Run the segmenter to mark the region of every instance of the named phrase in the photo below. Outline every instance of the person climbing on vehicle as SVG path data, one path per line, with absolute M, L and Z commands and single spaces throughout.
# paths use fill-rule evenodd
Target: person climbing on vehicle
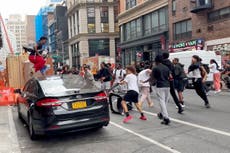
M 48 38 L 47 40 L 47 37 L 43 37 L 45 36 L 41 37 L 37 44 L 35 45 L 33 50 L 30 50 L 30 53 L 29 58 L 30 62 L 34 64 L 34 72 L 40 71 L 40 72 L 44 75 L 47 69 L 47 66 L 45 65 L 46 61 L 45 60 L 40 52 L 43 48 L 43 47 L 47 42 Z

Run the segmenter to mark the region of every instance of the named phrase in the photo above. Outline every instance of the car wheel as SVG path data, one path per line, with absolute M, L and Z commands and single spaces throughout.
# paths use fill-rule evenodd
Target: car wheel
M 33 120 L 31 116 L 29 114 L 29 118 L 28 123 L 30 124 L 28 124 L 30 139 L 33 140 L 37 140 L 38 137 L 39 136 L 35 134 L 33 126 Z

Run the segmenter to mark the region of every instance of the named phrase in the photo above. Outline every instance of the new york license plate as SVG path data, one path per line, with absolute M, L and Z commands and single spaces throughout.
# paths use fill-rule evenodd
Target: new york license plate
M 72 109 L 80 109 L 88 107 L 87 106 L 87 105 L 86 101 L 79 101 L 72 103 Z

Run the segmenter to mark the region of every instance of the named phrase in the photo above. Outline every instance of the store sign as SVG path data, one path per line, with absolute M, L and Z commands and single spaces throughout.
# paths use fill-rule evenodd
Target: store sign
M 192 40 L 184 42 L 180 42 L 180 43 L 173 44 L 170 46 L 169 47 L 171 52 L 179 51 L 190 50 L 199 50 L 203 49 L 203 40 L 201 39 L 195 39 L 197 40 Z

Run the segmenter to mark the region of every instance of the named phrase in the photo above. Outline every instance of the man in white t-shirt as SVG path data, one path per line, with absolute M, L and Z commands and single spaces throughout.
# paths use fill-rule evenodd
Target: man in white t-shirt
M 122 69 L 122 68 L 121 64 L 118 64 L 117 67 L 113 72 L 114 85 L 115 84 L 119 83 L 124 79 L 126 72 L 126 71 Z
M 139 103 L 138 104 L 139 93 L 138 82 L 136 74 L 136 69 L 132 66 L 130 66 L 126 68 L 126 70 L 127 74 L 124 80 L 119 84 L 127 84 L 128 88 L 128 90 L 127 92 L 123 98 L 122 102 L 122 106 L 124 110 L 126 116 L 123 122 L 126 123 L 132 119 L 133 117 L 129 114 L 126 102 L 131 102 L 135 103 L 136 108 L 137 108 L 141 115 L 140 119 L 143 120 L 147 120 L 147 119 L 144 115 L 142 111 L 142 109 Z
M 147 103 L 148 101 L 149 107 L 153 107 L 153 103 L 150 96 L 151 96 L 150 93 L 150 82 L 146 80 L 149 80 L 150 78 L 150 74 L 151 76 L 152 71 L 149 67 L 149 66 L 147 67 L 138 74 L 138 81 L 140 88 L 141 94 L 140 103 L 141 107 L 143 103 L 146 99 Z

